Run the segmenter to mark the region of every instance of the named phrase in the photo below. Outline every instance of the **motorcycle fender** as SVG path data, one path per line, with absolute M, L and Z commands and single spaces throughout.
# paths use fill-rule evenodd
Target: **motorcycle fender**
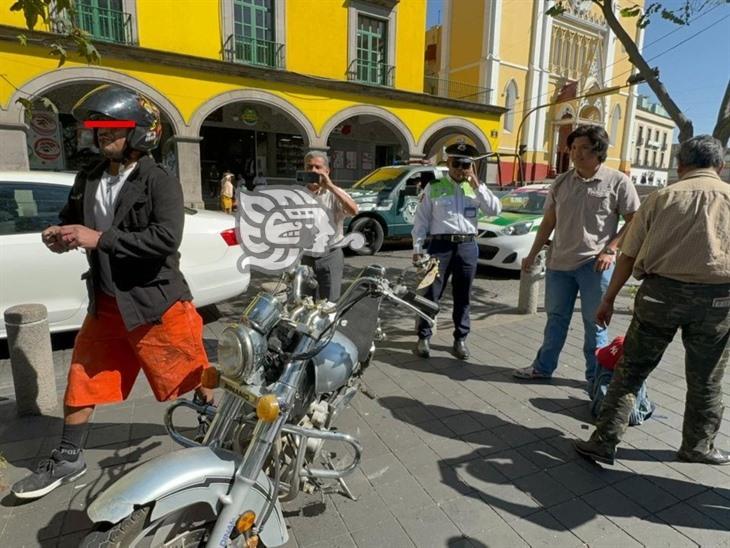
M 222 502 L 227 496 L 241 457 L 230 452 L 203 447 L 196 447 L 179 450 L 153 459 L 130 471 L 94 500 L 87 510 L 88 515 L 92 522 L 104 522 L 117 523 L 132 513 L 135 508 L 154 503 L 150 519 L 156 519 L 195 503 L 207 503 L 216 515 Z M 288 534 L 278 499 L 274 508 L 265 524 L 257 524 L 261 530 L 260 537 L 264 544 L 272 547 L 282 545 L 288 541 Z M 241 505 L 241 512 L 252 510 L 260 517 L 267 504 L 267 495 L 272 492 L 271 482 L 262 470 L 256 481 L 248 491 Z

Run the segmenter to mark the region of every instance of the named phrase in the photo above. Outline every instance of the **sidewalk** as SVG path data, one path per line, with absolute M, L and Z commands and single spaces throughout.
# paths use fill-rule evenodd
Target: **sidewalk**
M 591 422 L 582 380 L 582 328 L 576 315 L 557 376 L 551 384 L 517 384 L 511 379 L 512 368 L 529 364 L 541 341 L 544 317 L 495 314 L 478 320 L 469 341 L 473 357 L 465 364 L 450 356 L 451 328 L 446 323 L 433 339 L 434 355 L 428 362 L 413 356 L 412 320 L 400 321 L 380 347 L 365 378 L 374 400 L 360 393 L 339 423 L 340 430 L 358 435 L 365 448 L 361 467 L 347 482 L 358 499 L 356 503 L 338 494 L 302 496 L 284 509 L 290 528 L 290 547 L 461 547 L 580 546 L 629 548 L 635 546 L 730 546 L 730 468 L 680 463 L 673 456 L 680 442 L 684 394 L 683 351 L 677 338 L 649 383 L 650 398 L 659 405 L 654 417 L 642 426 L 629 429 L 615 467 L 594 467 L 574 454 L 569 440 L 589 435 Z M 143 379 L 135 386 L 132 399 L 123 405 L 97 409 L 88 439 L 89 472 L 74 485 L 67 485 L 36 502 L 16 506 L 6 487 L 24 474 L 57 443 L 61 422 L 58 416 L 16 420 L 8 367 L 0 362 L 0 451 L 10 462 L 2 472 L 0 511 L 0 547 L 77 546 L 90 524 L 83 511 L 89 501 L 134 465 L 176 448 L 161 427 L 164 405 L 154 401 Z M 730 449 L 730 422 L 725 418 L 717 445 Z M 217 322 L 206 325 L 206 337 L 211 349 L 223 324 Z M 624 332 L 631 317 L 617 314 L 611 334 Z M 724 382 L 725 402 L 730 401 L 730 379 Z

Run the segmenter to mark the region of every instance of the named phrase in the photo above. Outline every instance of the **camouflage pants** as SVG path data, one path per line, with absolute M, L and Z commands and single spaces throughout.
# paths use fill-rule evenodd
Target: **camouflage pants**
M 716 285 L 690 284 L 653 276 L 644 281 L 636 296 L 634 315 L 624 342 L 624 356 L 617 368 L 604 400 L 591 440 L 610 447 L 616 446 L 626 430 L 629 415 L 634 406 L 636 395 L 643 383 L 660 361 L 668 345 L 680 328 L 685 349 L 685 367 L 687 390 L 683 427 L 682 452 L 705 454 L 711 450 L 722 420 L 722 380 L 725 368 L 730 358 L 730 284 Z

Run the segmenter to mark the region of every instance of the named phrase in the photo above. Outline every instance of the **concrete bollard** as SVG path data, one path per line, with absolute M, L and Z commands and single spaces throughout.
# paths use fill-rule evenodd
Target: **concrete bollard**
M 541 253 L 536 260 L 534 266 L 529 272 L 521 271 L 520 279 L 518 303 L 518 313 L 523 314 L 536 314 L 539 300 L 539 293 L 540 281 L 545 277 L 544 258 Z
M 40 304 L 24 304 L 8 308 L 4 314 L 13 379 L 16 397 L 17 410 L 18 416 L 37 415 L 53 412 L 57 407 L 57 397 L 49 328 L 47 320 L 47 308 Z

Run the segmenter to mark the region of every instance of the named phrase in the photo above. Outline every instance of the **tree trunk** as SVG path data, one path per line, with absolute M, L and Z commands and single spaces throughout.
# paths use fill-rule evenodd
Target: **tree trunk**
M 593 2 L 600 6 L 607 24 L 622 44 L 628 56 L 630 61 L 643 77 L 671 118 L 677 124 L 679 131 L 679 142 L 683 142 L 692 137 L 694 131 L 692 122 L 685 115 L 672 99 L 667 90 L 656 74 L 648 64 L 639 50 L 635 42 L 625 30 L 614 14 L 614 0 L 593 0 Z
M 730 81 L 729 81 L 719 110 L 716 124 L 713 133 L 713 137 L 717 138 L 721 142 L 723 146 L 727 146 L 728 140 L 730 137 Z

